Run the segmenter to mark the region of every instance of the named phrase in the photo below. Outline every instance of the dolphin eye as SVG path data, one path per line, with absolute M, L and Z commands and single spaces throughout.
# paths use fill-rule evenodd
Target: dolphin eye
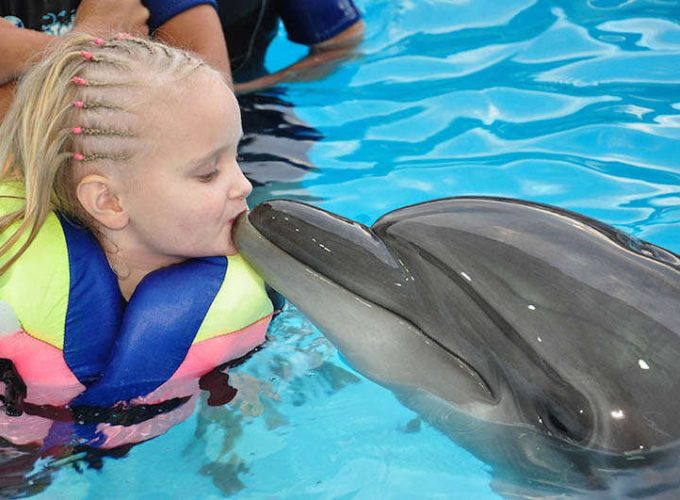
M 543 421 L 547 428 L 557 437 L 576 443 L 585 443 L 589 439 L 591 432 L 590 419 L 584 410 L 573 410 L 558 406 L 554 406 L 547 409 L 546 416 Z
M 546 431 L 558 439 L 575 444 L 587 444 L 592 436 L 593 428 L 593 420 L 592 411 L 588 401 L 582 394 L 568 387 L 561 387 L 558 393 L 550 390 L 542 392 L 539 398 L 535 400 L 535 408 L 540 418 L 539 420 Z

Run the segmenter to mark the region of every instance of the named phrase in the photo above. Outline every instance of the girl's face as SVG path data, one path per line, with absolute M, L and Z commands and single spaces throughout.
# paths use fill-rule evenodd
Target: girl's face
M 227 86 L 207 71 L 199 70 L 189 81 L 180 83 L 180 89 L 169 89 L 168 95 L 161 94 L 148 105 L 148 113 L 144 110 L 144 119 L 153 147 L 136 157 L 125 182 L 126 189 L 119 195 L 119 201 L 129 217 L 127 228 L 138 250 L 152 258 L 180 260 L 184 258 L 233 254 L 237 252 L 231 236 L 232 226 L 236 217 L 247 209 L 246 198 L 252 190 L 251 184 L 244 176 L 237 162 L 237 147 L 242 134 L 240 115 L 237 101 Z

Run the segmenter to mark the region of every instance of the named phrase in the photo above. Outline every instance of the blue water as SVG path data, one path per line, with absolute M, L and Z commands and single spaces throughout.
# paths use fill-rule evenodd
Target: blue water
M 274 196 L 305 200 L 368 224 L 393 208 L 438 197 L 475 194 L 508 196 L 547 203 L 587 214 L 678 253 L 680 249 L 680 5 L 677 1 L 609 0 L 360 0 L 368 30 L 360 55 L 320 81 L 288 85 L 285 99 L 293 103 L 296 115 L 324 136 L 307 151 L 313 168 L 302 177 L 257 188 L 254 200 Z M 105 459 L 102 471 L 46 462 L 36 465 L 34 477 L 53 469 L 51 481 L 39 498 L 218 498 L 228 494 L 238 498 L 495 498 L 489 467 L 417 418 L 388 392 L 349 369 L 319 332 L 292 307 L 275 320 L 266 348 L 232 371 L 232 382 L 241 392 L 227 407 L 211 408 L 204 404 L 192 417 L 166 434 L 132 449 L 125 459 Z M 303 52 L 279 36 L 267 62 L 271 68 L 279 67 Z

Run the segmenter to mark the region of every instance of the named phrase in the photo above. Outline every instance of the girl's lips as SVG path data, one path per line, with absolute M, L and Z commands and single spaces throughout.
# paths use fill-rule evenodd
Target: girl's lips
M 248 209 L 245 209 L 237 215 L 231 219 L 227 220 L 227 225 L 228 231 L 233 242 L 234 235 L 239 223 L 242 219 L 247 218 L 249 212 Z
M 243 214 L 248 212 L 248 209 L 244 209 L 235 216 L 232 218 L 228 220 L 228 223 L 233 225 L 236 220 Z

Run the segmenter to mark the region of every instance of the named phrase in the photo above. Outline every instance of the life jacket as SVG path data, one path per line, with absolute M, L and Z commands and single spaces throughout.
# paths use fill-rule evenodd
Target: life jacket
M 194 259 L 149 273 L 140 283 L 127 304 L 123 300 L 115 277 L 98 242 L 88 230 L 55 213 L 50 213 L 29 247 L 0 278 L 0 358 L 10 359 L 26 386 L 25 402 L 33 405 L 109 407 L 121 401 L 131 404 L 160 402 L 168 398 L 194 394 L 198 379 L 216 366 L 241 357 L 263 343 L 273 309 L 262 280 L 239 255 Z M 24 205 L 20 184 L 0 183 L 0 214 L 6 214 Z M 0 413 L 0 433 L 20 422 Z M 0 237 L 1 244 L 14 232 L 11 226 Z M 0 259 L 0 265 L 13 255 L 11 251 Z M 25 235 L 14 248 L 25 241 Z

